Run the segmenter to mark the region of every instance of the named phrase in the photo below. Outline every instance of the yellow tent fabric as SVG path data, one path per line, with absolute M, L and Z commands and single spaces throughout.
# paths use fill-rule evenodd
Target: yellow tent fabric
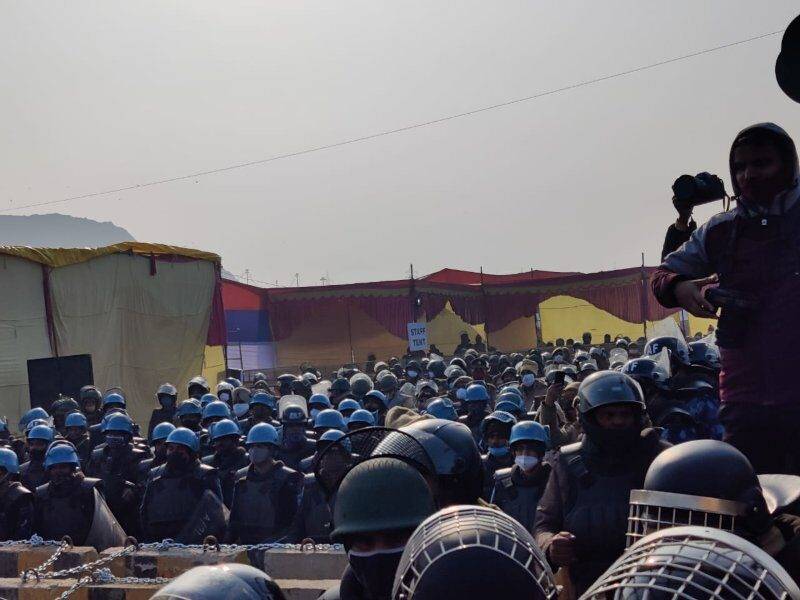
M 223 346 L 206 346 L 204 352 L 202 375 L 211 385 L 224 379 L 226 375 L 225 353 Z
M 124 253 L 149 256 L 170 255 L 184 256 L 188 258 L 209 261 L 219 265 L 221 261 L 220 257 L 213 253 L 170 245 L 138 242 L 124 242 L 98 248 L 35 248 L 23 246 L 0 246 L 0 254 L 14 256 L 56 268 L 83 262 L 112 254 Z

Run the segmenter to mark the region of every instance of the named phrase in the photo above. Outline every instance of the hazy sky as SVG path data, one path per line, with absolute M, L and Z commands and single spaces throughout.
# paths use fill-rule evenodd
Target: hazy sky
M 0 2 L 0 210 L 205 170 L 328 144 L 533 94 L 783 28 L 800 9 L 796 0 L 743 1 L 739 0 L 442 1 L 164 1 Z M 727 174 L 727 150 L 736 131 L 754 122 L 772 119 L 800 138 L 800 107 L 781 94 L 772 74 L 781 36 L 777 36 L 544 98 L 366 142 L 192 180 L 36 209 L 115 222 L 143 241 L 166 242 L 218 252 L 228 270 L 267 281 L 313 285 L 327 272 L 335 283 L 404 277 L 412 261 L 418 274 L 447 266 L 501 273 L 531 268 L 590 271 L 638 265 L 643 250 L 650 265 L 657 262 L 666 225 L 674 219 L 669 187 L 677 174 L 707 170 Z

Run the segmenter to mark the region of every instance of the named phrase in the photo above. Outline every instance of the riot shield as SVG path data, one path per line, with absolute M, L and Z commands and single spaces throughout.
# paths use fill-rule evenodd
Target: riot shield
M 308 416 L 307 400 L 302 396 L 294 394 L 287 395 L 281 396 L 278 402 L 278 420 L 283 420 L 283 414 L 287 407 L 293 406 L 300 407 L 307 418 Z
M 94 499 L 94 512 L 91 526 L 86 541 L 86 546 L 94 546 L 99 552 L 110 547 L 118 547 L 123 545 L 127 535 L 117 521 L 101 495 L 96 489 L 93 489 Z
M 229 516 L 229 512 L 220 499 L 209 490 L 205 490 L 199 501 L 191 517 L 176 538 L 176 542 L 187 544 L 200 544 L 207 536 L 212 535 L 220 539 L 224 537 Z
M 411 408 L 414 408 L 416 405 L 415 385 L 413 383 L 407 382 L 400 387 L 398 391 L 398 395 L 403 399 L 400 405 Z
M 319 394 L 328 395 L 331 384 L 331 380 L 324 379 L 313 385 L 312 386 L 312 394 Z

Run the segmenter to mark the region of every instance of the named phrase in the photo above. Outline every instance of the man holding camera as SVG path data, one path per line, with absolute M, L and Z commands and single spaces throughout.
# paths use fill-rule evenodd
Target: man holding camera
M 726 430 L 725 439 L 744 452 L 759 473 L 800 473 L 796 444 L 800 433 L 800 391 L 788 375 L 800 362 L 800 348 L 796 341 L 800 335 L 800 188 L 798 184 L 798 158 L 794 143 L 784 130 L 773 124 L 759 124 L 743 130 L 735 137 L 729 160 L 737 207 L 732 210 L 718 214 L 697 229 L 686 243 L 666 257 L 652 280 L 653 290 L 660 303 L 667 307 L 682 307 L 697 317 L 716 318 L 720 308 L 717 337 L 723 367 L 720 376 L 721 420 Z

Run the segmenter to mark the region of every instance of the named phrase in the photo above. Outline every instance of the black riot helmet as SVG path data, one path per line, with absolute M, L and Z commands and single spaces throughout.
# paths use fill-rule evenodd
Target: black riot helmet
M 648 469 L 642 490 L 632 490 L 628 534 L 629 544 L 654 531 L 680 525 L 701 525 L 726 530 L 753 540 L 770 527 L 771 519 L 758 477 L 748 459 L 738 450 L 729 444 L 715 440 L 696 440 L 679 444 L 665 450 L 655 458 Z
M 427 368 L 431 377 L 437 379 L 441 379 L 445 378 L 445 372 L 446 366 L 443 360 L 439 359 L 435 359 L 428 362 Z
M 643 355 L 648 356 L 658 355 L 665 347 L 669 350 L 672 361 L 676 365 L 688 366 L 690 362 L 689 347 L 685 340 L 681 338 L 670 336 L 659 336 L 648 341 L 644 348 Z
M 434 492 L 440 507 L 456 504 L 475 504 L 482 491 L 483 473 L 480 452 L 469 428 L 462 423 L 439 419 L 422 419 L 399 429 L 415 439 L 423 447 L 434 466 L 436 482 Z
M 746 600 L 785 600 L 800 598 L 800 589 L 781 565 L 759 547 L 740 537 L 722 530 L 694 526 L 670 528 L 650 534 L 631 547 L 581 596 L 581 600 L 670 600 L 674 599 L 697 600 Z
M 391 598 L 395 600 L 457 600 L 477 598 L 496 598 L 506 600 L 548 600 L 557 598 L 557 589 L 552 572 L 544 555 L 527 530 L 505 513 L 485 507 L 461 505 L 448 507 L 427 518 L 415 531 L 407 542 L 396 573 Z
M 582 381 L 577 392 L 579 419 L 589 442 L 603 451 L 613 454 L 629 454 L 639 437 L 644 426 L 646 413 L 643 393 L 639 384 L 629 376 L 616 371 L 600 371 L 591 374 Z M 598 424 L 594 412 L 598 408 L 611 405 L 631 405 L 635 410 L 637 418 L 632 426 L 622 429 L 605 429 Z
M 172 580 L 152 596 L 150 600 L 215 600 L 233 598 L 240 600 L 284 600 L 285 596 L 279 586 L 263 571 L 252 566 L 238 563 L 194 567 Z

